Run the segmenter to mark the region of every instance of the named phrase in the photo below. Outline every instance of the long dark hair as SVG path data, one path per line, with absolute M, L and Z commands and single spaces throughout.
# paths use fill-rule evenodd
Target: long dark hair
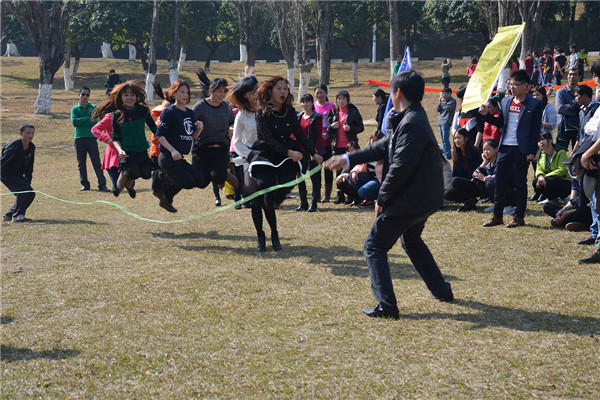
M 228 94 L 225 100 L 231 105 L 238 108 L 239 110 L 243 110 L 252 112 L 255 111 L 245 95 L 253 91 L 258 83 L 257 78 L 253 75 L 247 75 L 235 83 L 232 89 Z
M 289 81 L 281 76 L 274 76 L 266 80 L 259 84 L 257 91 L 257 99 L 259 107 L 263 110 L 264 114 L 266 115 L 270 114 L 272 106 L 271 105 L 271 98 L 274 86 L 280 81 L 284 81 L 289 88 Z M 284 106 L 289 108 L 293 108 L 293 96 L 288 89 L 288 95 L 284 102 Z
M 202 98 L 207 98 L 211 96 L 211 92 L 216 90 L 222 87 L 227 87 L 228 83 L 226 79 L 221 77 L 217 77 L 211 81 L 208 77 L 205 72 L 202 68 L 198 68 L 195 72 L 198 78 L 198 82 L 202 89 L 201 94 Z
M 131 91 L 136 95 L 136 101 L 135 105 L 145 108 L 149 108 L 146 103 L 146 94 L 144 88 L 144 82 L 140 80 L 129 80 L 124 83 L 119 84 L 114 87 L 107 98 L 92 112 L 92 119 L 99 119 L 109 112 L 121 111 L 125 110 L 122 100 L 122 94 Z M 125 117 L 125 113 L 121 112 L 117 120 L 118 123 L 122 123 Z
M 317 89 L 321 89 L 321 90 L 325 91 L 326 95 L 326 102 L 330 101 L 329 100 L 327 94 L 328 96 L 329 91 L 327 85 L 321 83 L 316 85 L 314 91 L 316 92 Z
M 159 82 L 155 81 L 155 83 L 153 84 L 155 92 L 160 98 L 167 101 L 171 104 L 174 104 L 175 102 L 174 94 L 183 86 L 187 87 L 188 91 L 190 94 L 190 101 L 191 99 L 191 89 L 189 83 L 183 80 L 177 79 L 173 83 L 169 88 L 163 91 Z
M 542 102 L 544 109 L 548 103 L 548 99 L 547 95 L 546 88 L 542 86 L 539 86 L 534 89 L 534 92 L 541 94 L 542 98 Z
M 454 169 L 462 161 L 463 170 L 468 172 L 469 164 L 469 157 L 470 149 L 474 146 L 470 142 L 468 132 L 465 128 L 459 128 L 455 133 L 455 135 L 459 134 L 464 137 L 465 145 L 464 151 L 456 146 L 453 140 L 452 159 Z

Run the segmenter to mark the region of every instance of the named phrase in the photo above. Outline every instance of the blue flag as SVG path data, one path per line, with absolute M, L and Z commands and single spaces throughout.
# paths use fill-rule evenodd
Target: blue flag
M 397 72 L 398 73 L 412 69 L 411 56 L 409 47 L 407 47 L 404 54 L 401 64 Z M 386 127 L 387 123 L 387 119 L 391 109 L 393 108 L 392 100 L 392 93 L 390 93 L 386 107 L 385 115 L 384 120 L 382 124 L 382 134 L 387 135 Z

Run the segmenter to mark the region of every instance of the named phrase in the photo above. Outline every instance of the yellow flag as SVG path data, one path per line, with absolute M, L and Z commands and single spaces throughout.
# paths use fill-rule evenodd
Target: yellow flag
M 467 112 L 474 109 L 478 109 L 482 104 L 486 103 L 492 93 L 494 85 L 499 76 L 501 71 L 513 54 L 516 47 L 520 40 L 525 24 L 520 25 L 500 27 L 493 40 L 485 48 L 480 58 L 475 71 L 468 83 L 462 105 L 462 111 Z

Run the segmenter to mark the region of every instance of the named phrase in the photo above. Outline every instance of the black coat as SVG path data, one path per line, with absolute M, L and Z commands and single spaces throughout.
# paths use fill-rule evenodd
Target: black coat
M 350 131 L 345 132 L 349 142 L 353 141 L 358 143 L 357 135 L 365 130 L 362 118 L 357 107 L 352 104 L 348 104 L 348 112 L 345 123 L 350 126 Z M 331 125 L 339 120 L 339 115 L 336 107 L 330 111 L 327 117 L 329 126 L 327 132 L 327 133 L 332 140 L 332 147 L 335 148 L 337 139 L 337 129 L 332 128 Z
M 322 133 L 323 123 L 322 121 L 323 117 L 319 112 L 313 111 L 309 125 L 308 130 L 308 134 L 307 139 L 309 143 L 311 148 L 315 149 L 318 154 L 324 154 L 324 149 L 322 137 Z M 303 118 L 304 112 L 300 112 L 298 115 L 298 123 Z M 318 149 L 315 145 L 319 144 Z M 302 150 L 306 152 L 306 148 Z
M 351 166 L 371 161 L 384 160 L 382 176 L 382 183 L 377 201 L 378 205 L 383 206 L 383 215 L 414 215 L 434 212 L 440 209 L 443 203 L 444 191 L 444 186 L 441 161 L 438 144 L 431 128 L 425 111 L 419 102 L 408 107 L 399 114 L 390 119 L 393 129 L 393 133 L 365 148 L 348 154 Z

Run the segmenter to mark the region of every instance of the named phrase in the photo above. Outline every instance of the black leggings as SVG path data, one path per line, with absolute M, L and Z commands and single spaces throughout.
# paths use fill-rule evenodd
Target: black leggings
M 254 165 L 253 167 L 252 174 L 256 181 L 259 189 L 262 190 L 279 184 L 283 184 L 294 180 L 298 171 L 298 164 L 290 159 L 288 159 L 278 167 L 274 167 L 265 165 Z M 265 205 L 269 208 L 273 208 L 282 203 L 286 196 L 292 189 L 292 186 L 278 189 L 265 194 Z
M 251 215 L 257 234 L 260 235 L 263 233 L 263 211 L 272 232 L 277 232 L 277 223 L 275 209 L 271 208 L 265 207 L 264 195 L 256 197 L 252 201 Z M 248 172 L 245 172 L 244 177 L 244 185 L 246 193 L 252 194 L 259 190 L 256 180 L 250 176 Z
M 332 185 L 333 183 L 333 171 L 328 169 L 323 168 L 325 184 L 328 185 Z M 329 146 L 325 146 L 325 151 L 323 155 L 323 162 L 327 161 L 328 159 L 332 157 L 332 150 L 331 145 L 327 145 Z
M 495 185 L 495 179 L 489 179 L 486 183 L 479 180 L 469 180 L 465 178 L 455 177 L 452 181 L 452 187 L 445 191 L 445 199 L 449 201 L 460 202 L 465 202 L 474 198 L 479 197 L 491 199 L 494 199 Z M 512 188 L 508 187 L 506 189 L 507 197 L 507 204 L 514 204 L 514 196 Z
M 205 145 L 194 149 L 192 160 L 192 164 L 199 172 L 202 177 L 201 182 L 199 187 L 206 188 L 211 181 L 220 186 L 223 186 L 227 177 L 227 171 L 229 164 L 229 151 L 224 147 L 210 147 Z

